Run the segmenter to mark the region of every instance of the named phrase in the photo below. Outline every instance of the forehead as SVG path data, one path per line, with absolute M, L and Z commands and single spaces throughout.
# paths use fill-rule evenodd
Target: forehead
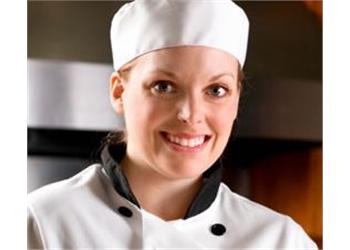
M 239 69 L 238 61 L 230 54 L 221 50 L 202 46 L 183 46 L 179 47 L 175 47 L 157 50 L 148 53 L 141 56 L 135 60 L 135 69 L 141 73 L 160 71 L 171 71 L 180 73 L 201 74 L 215 74 L 229 72 L 236 74 Z

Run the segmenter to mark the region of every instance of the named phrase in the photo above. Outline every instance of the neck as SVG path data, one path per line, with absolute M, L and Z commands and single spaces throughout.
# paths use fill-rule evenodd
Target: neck
M 154 170 L 150 167 L 141 166 L 132 161 L 129 157 L 125 156 L 121 163 L 122 168 L 124 173 L 127 178 L 132 191 L 143 209 L 167 221 L 183 218 L 195 196 L 199 190 L 202 184 L 202 177 L 179 179 L 171 179 L 164 176 Z

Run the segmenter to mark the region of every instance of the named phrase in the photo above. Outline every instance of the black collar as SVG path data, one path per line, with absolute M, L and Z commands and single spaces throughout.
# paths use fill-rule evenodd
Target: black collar
M 139 207 L 140 206 L 136 198 L 132 192 L 129 184 L 126 177 L 123 173 L 119 163 L 125 155 L 126 149 L 124 143 L 119 145 L 110 145 L 104 147 L 101 153 L 101 157 L 103 166 L 113 183 L 115 189 L 120 195 L 126 199 Z M 222 173 L 222 169 L 221 164 L 219 160 L 205 172 L 203 173 L 204 179 L 203 185 L 191 204 L 184 218 L 185 219 L 189 218 L 198 214 L 204 211 L 212 204 L 215 199 L 220 185 Z

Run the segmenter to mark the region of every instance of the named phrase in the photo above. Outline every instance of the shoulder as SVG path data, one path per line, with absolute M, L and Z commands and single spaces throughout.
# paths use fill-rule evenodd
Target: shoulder
M 81 199 L 88 198 L 92 190 L 97 188 L 102 185 L 100 184 L 102 176 L 102 166 L 99 164 L 93 164 L 72 177 L 64 180 L 47 185 L 31 192 L 28 196 L 27 202 L 29 210 L 35 210 L 39 211 L 42 210 L 53 211 L 57 210 L 64 205 L 67 206 L 74 203 L 77 199 Z
M 267 207 L 253 201 L 245 197 L 233 192 L 223 183 L 221 183 L 218 195 L 220 206 L 225 209 L 233 210 L 237 213 L 241 215 L 242 217 L 246 217 L 258 219 L 261 219 L 278 220 L 276 221 L 283 220 L 290 218 Z
M 254 232 L 255 236 L 261 235 L 267 242 L 273 242 L 282 247 L 307 247 L 304 249 L 316 249 L 316 246 L 304 231 L 300 225 L 295 222 L 292 218 L 288 216 L 275 211 L 267 207 L 257 203 L 231 191 L 226 185 L 222 183 L 219 190 L 218 199 L 220 209 L 231 225 L 240 229 L 240 232 L 244 232 L 248 234 Z
M 82 238 L 94 240 L 85 235 L 91 233 L 94 229 L 94 225 L 98 224 L 101 220 L 105 222 L 109 220 L 100 218 L 107 218 L 110 213 L 111 203 L 111 198 L 114 193 L 111 191 L 113 187 L 100 164 L 95 164 L 88 167 L 74 176 L 65 180 L 50 184 L 34 191 L 28 195 L 27 203 L 28 207 L 28 216 L 27 220 L 28 230 L 28 245 L 32 248 L 57 248 L 66 248 L 64 244 L 70 244 L 73 246 L 86 243 L 89 240 L 80 241 Z

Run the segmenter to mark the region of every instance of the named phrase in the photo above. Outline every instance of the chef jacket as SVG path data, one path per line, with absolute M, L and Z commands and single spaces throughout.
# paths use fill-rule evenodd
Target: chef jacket
M 126 149 L 110 146 L 104 149 L 102 153 L 102 163 L 93 164 L 71 178 L 45 186 L 33 192 L 28 195 L 28 249 L 210 249 L 313 249 L 317 249 L 316 245 L 307 235 L 302 228 L 289 217 L 273 211 L 268 208 L 251 201 L 231 191 L 225 184 L 220 182 L 221 172 L 220 164 L 214 164 L 204 175 L 204 184 L 189 208 L 184 218 L 170 221 L 165 221 L 142 208 L 133 194 L 119 164 Z

